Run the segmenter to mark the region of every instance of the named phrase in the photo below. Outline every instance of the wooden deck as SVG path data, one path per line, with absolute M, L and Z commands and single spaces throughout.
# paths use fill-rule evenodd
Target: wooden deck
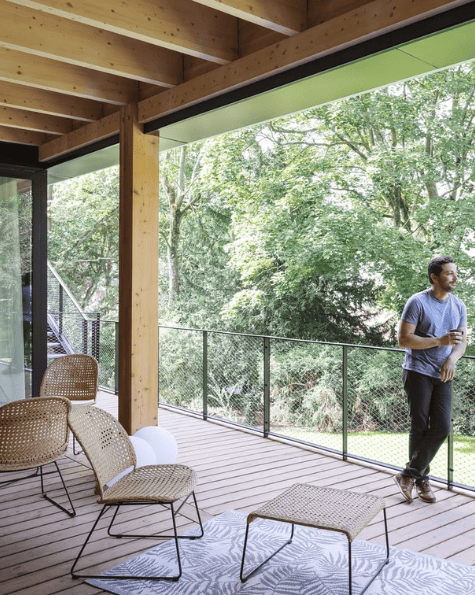
M 247 513 L 295 482 L 302 482 L 372 493 L 385 498 L 387 506 L 390 544 L 464 563 L 475 564 L 475 499 L 469 495 L 437 489 L 438 502 L 430 506 L 417 499 L 410 505 L 404 502 L 395 485 L 391 473 L 348 462 L 304 448 L 271 440 L 226 426 L 162 409 L 159 413 L 159 424 L 174 434 L 179 446 L 178 462 L 192 466 L 199 475 L 198 501 L 205 520 L 226 510 L 236 509 Z M 77 511 L 77 516 L 71 519 L 40 497 L 38 480 L 25 480 L 1 489 L 0 519 L 0 595 L 52 595 L 58 593 L 72 595 L 92 595 L 105 592 L 71 578 L 69 572 L 74 558 L 99 510 L 94 493 L 93 475 L 83 456 L 76 457 L 71 454 L 60 463 Z M 103 570 L 155 544 L 145 540 L 113 540 L 100 531 L 96 535 L 86 562 L 103 565 L 96 569 Z M 137 519 L 134 526 L 149 527 L 151 532 L 170 532 L 169 513 L 165 511 L 154 514 L 152 522 L 149 507 L 123 513 L 122 522 L 124 531 L 131 527 L 129 519 Z M 382 516 L 378 515 L 359 537 L 380 543 L 384 543 Z M 193 507 L 184 505 L 185 516 L 179 519 L 180 532 L 194 525 Z M 114 413 L 118 410 L 116 397 L 102 393 L 98 404 Z

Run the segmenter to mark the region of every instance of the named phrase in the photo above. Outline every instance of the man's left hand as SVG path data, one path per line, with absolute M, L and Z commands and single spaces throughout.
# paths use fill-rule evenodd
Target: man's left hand
M 442 367 L 441 370 L 441 379 L 443 382 L 447 382 L 452 380 L 454 376 L 455 370 L 455 361 L 449 357 L 445 362 Z

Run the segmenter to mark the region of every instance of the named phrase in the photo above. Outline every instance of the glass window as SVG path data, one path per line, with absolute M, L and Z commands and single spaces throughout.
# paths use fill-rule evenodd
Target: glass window
M 32 330 L 31 242 L 32 204 L 31 181 L 0 177 L 0 405 L 15 400 L 31 396 Z

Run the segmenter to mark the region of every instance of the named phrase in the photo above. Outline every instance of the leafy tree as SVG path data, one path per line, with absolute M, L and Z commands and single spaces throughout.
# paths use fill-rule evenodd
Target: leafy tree
M 160 303 L 161 319 L 194 327 L 220 327 L 219 311 L 235 290 L 237 275 L 228 268 L 228 257 L 223 248 L 230 240 L 231 210 L 216 191 L 207 182 L 210 155 L 214 155 L 214 142 L 207 142 L 168 151 L 161 161 L 160 230 L 160 255 L 166 251 L 167 259 L 161 258 L 161 273 L 159 281 L 161 299 Z
M 104 314 L 115 316 L 117 311 L 118 287 L 118 229 L 119 207 L 119 172 L 117 167 L 113 167 L 54 185 L 48 210 L 50 227 L 49 234 L 49 259 L 60 274 L 82 307 L 90 311 L 100 311 Z
M 433 254 L 452 253 L 465 280 L 458 291 L 475 319 L 472 283 L 474 268 L 474 183 L 475 69 L 469 64 L 281 119 L 220 140 L 215 163 L 215 187 L 222 187 L 233 210 L 234 241 L 228 246 L 232 265 L 240 271 L 244 289 L 233 297 L 223 312 L 226 318 L 240 325 L 303 337 L 375 340 L 374 314 L 382 308 L 399 314 L 409 295 L 427 286 L 426 267 Z
M 470 63 L 335 103 L 168 152 L 161 158 L 160 271 L 161 320 L 187 325 L 327 340 L 373 343 L 394 342 L 397 317 L 409 295 L 427 287 L 426 264 L 434 254 L 448 253 L 454 255 L 463 280 L 457 293 L 468 305 L 471 327 L 475 318 L 475 300 L 473 292 L 475 237 L 473 209 L 474 201 L 475 67 Z M 104 293 L 99 306 L 112 313 L 116 302 L 118 174 L 99 172 L 84 182 L 72 181 L 55 190 L 50 210 L 52 225 L 50 240 L 51 258 L 85 306 L 96 310 L 98 293 Z

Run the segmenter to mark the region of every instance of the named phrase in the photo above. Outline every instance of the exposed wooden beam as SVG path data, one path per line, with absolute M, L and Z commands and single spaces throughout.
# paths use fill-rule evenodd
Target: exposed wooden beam
M 189 56 L 184 56 L 184 81 L 189 80 L 203 74 L 220 67 L 214 63 Z M 147 98 L 145 97 L 141 98 L 141 100 Z
M 448 3 L 443 0 L 419 0 L 417 4 L 407 0 L 398 0 L 398 5 L 388 0 L 375 0 L 359 9 L 333 19 L 295 36 L 281 41 L 238 60 L 234 64 L 225 65 L 199 76 L 172 89 L 167 90 L 143 100 L 138 105 L 138 117 L 140 123 L 144 123 L 255 81 L 313 59 L 353 45 L 383 33 L 460 5 L 467 4 L 469 0 L 458 0 Z M 112 113 L 112 120 L 106 118 L 95 126 L 90 125 L 44 144 L 40 151 L 41 160 L 46 161 L 98 140 L 117 133 L 117 124 Z
M 275 31 L 269 30 L 249 22 L 240 21 L 239 34 L 239 47 L 240 57 L 243 57 L 283 40 L 287 37 Z M 186 77 L 186 70 L 185 73 L 185 81 Z
M 307 20 L 307 0 L 193 0 L 197 3 L 226 13 L 285 35 L 295 35 L 306 28 Z
M 142 127 L 137 123 L 137 105 L 130 105 L 121 109 L 120 154 L 119 290 L 119 420 L 130 435 L 145 426 L 157 425 L 158 401 L 158 230 L 159 208 L 159 137 L 144 135 Z
M 47 114 L 84 121 L 97 121 L 103 116 L 101 103 L 92 100 L 69 96 L 34 88 L 8 82 L 2 81 L 0 88 L 0 105 L 4 105 L 40 113 Z
M 313 60 L 349 47 L 441 12 L 469 3 L 469 0 L 456 0 L 452 2 L 444 0 L 375 0 L 364 6 L 307 30 L 295 36 L 286 39 L 182 84 L 139 103 L 139 121 L 144 123 L 197 103 Z
M 175 52 L 90 26 L 18 5 L 13 4 L 5 0 L 0 0 L 0 43 L 3 47 L 33 54 L 123 77 L 168 87 L 172 87 L 183 81 L 183 61 L 181 55 Z
M 61 137 L 43 143 L 39 151 L 39 162 L 47 161 L 96 142 L 118 134 L 120 129 L 120 111 L 108 116 L 97 122 L 86 124 L 81 128 Z
M 324 22 L 358 8 L 368 3 L 368 0 L 308 0 L 308 26 L 310 27 Z
M 149 43 L 222 64 L 229 62 L 237 57 L 237 19 L 223 13 L 198 5 L 191 0 L 125 0 L 119 2 L 115 0 L 81 0 L 77 2 L 66 2 L 62 0 L 8 0 L 15 3 L 79 22 L 122 35 L 128 36 Z
M 22 129 L 61 135 L 71 132 L 73 129 L 72 121 L 66 119 L 53 116 L 35 113 L 8 107 L 0 107 L 0 125 L 9 126 Z
M 0 126 L 0 141 L 27 145 L 39 146 L 45 142 L 48 137 L 46 134 L 2 126 Z
M 110 75 L 36 56 L 0 47 L 0 80 L 21 84 L 90 99 L 121 105 L 128 103 L 132 99 L 138 97 L 138 83 Z
M 139 82 L 139 100 L 145 99 L 157 94 L 167 89 L 161 88 L 155 85 L 151 85 L 146 83 Z

